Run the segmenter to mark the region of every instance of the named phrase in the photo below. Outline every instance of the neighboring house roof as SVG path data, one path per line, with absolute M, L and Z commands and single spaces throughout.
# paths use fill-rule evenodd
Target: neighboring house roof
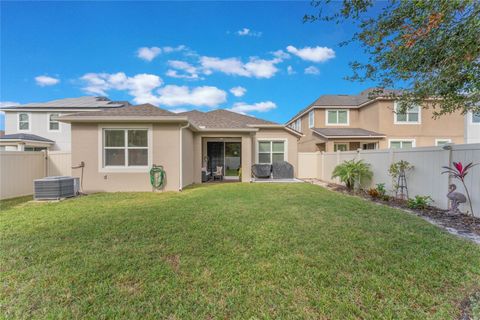
M 203 112 L 196 110 L 180 113 L 178 115 L 185 115 L 189 120 L 192 123 L 196 126 L 203 129 L 245 129 L 254 127 L 258 125 L 260 126 L 269 125 L 280 125 L 277 123 L 230 111 L 223 109 L 218 109 L 207 112 Z
M 382 138 L 386 136 L 383 134 L 367 130 L 360 128 L 312 128 L 313 132 L 317 134 L 326 139 L 339 138 Z
M 221 109 L 205 112 L 195 110 L 179 113 L 174 113 L 150 104 L 143 104 L 141 105 L 95 111 L 75 113 L 58 117 L 58 120 L 65 122 L 118 122 L 119 120 L 127 122 L 189 122 L 194 130 L 203 131 L 256 131 L 260 128 L 283 128 L 294 134 L 301 136 L 302 134 L 284 126 L 284 125 L 227 110 Z
M 164 109 L 162 109 L 150 104 L 143 104 L 141 105 L 132 106 L 130 105 L 125 107 L 105 109 L 96 111 L 75 113 L 58 117 L 58 120 L 65 122 L 93 122 L 104 121 L 106 122 L 123 120 L 127 121 L 142 122 L 171 121 L 187 121 L 187 117 L 179 115 Z
M 4 135 L 0 137 L 0 141 L 33 141 L 38 142 L 53 143 L 55 142 L 51 140 L 37 135 L 31 134 L 17 133 L 19 134 L 12 134 Z
M 36 109 L 53 109 L 51 110 L 60 109 L 88 109 L 109 108 L 122 107 L 130 104 L 125 101 L 112 101 L 105 97 L 84 96 L 82 97 L 61 99 L 38 103 L 32 103 L 21 105 L 11 106 L 0 108 L 3 110 L 13 110 Z
M 291 122 L 300 116 L 314 108 L 324 108 L 339 107 L 347 109 L 354 109 L 361 108 L 369 102 L 371 102 L 379 98 L 389 98 L 393 95 L 399 95 L 403 91 L 390 89 L 369 88 L 361 92 L 357 95 L 348 95 L 344 94 L 330 95 L 323 95 L 318 98 L 312 103 L 308 106 L 300 111 L 293 117 L 287 122 L 287 124 Z
M 5 131 L 4 130 L 0 130 L 0 137 L 1 137 L 5 135 Z

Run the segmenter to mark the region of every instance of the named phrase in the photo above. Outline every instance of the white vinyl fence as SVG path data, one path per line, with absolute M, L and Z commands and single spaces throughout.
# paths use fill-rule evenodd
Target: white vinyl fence
M 392 163 L 402 160 L 410 162 L 415 168 L 407 174 L 407 180 L 409 196 L 426 195 L 432 197 L 435 206 L 444 209 L 448 209 L 448 201 L 446 197 L 449 183 L 456 183 L 458 192 L 465 193 L 464 189 L 460 181 L 450 180 L 447 174 L 442 175 L 442 166 L 452 165 L 453 162 L 461 162 L 465 165 L 470 162 L 480 163 L 480 144 L 467 144 L 463 145 L 451 145 L 451 150 L 445 150 L 441 147 L 423 147 L 407 149 L 365 150 L 337 152 L 298 153 L 298 172 L 299 178 L 315 178 L 324 181 L 337 183 L 340 181 L 330 178 L 335 166 L 346 160 L 361 159 L 370 164 L 374 175 L 370 186 L 374 186 L 378 183 L 385 183 L 387 190 L 393 190 L 392 180 L 388 173 L 388 169 Z M 471 169 L 466 179 L 466 184 L 469 190 L 475 215 L 480 217 L 480 164 Z M 470 211 L 468 203 L 460 208 L 463 212 Z
M 0 151 L 0 199 L 6 199 L 33 194 L 33 180 L 47 176 L 64 175 L 71 175 L 71 154 L 60 152 L 43 152 L 7 151 Z

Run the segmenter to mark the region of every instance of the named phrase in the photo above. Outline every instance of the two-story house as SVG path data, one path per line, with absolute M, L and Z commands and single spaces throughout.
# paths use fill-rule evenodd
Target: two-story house
M 70 124 L 57 121 L 58 116 L 81 112 L 95 111 L 112 108 L 116 108 L 129 105 L 129 102 L 115 102 L 105 97 L 84 96 L 84 97 L 62 99 L 39 103 L 31 103 L 17 106 L 5 107 L 1 109 L 5 114 L 5 134 L 0 137 L 0 149 L 10 151 L 37 151 L 47 149 L 54 151 L 71 151 L 71 133 Z
M 442 145 L 448 143 L 464 143 L 464 116 L 459 113 L 450 114 L 434 119 L 432 109 L 424 108 L 420 106 L 412 108 L 404 113 L 399 112 L 396 101 L 387 95 L 392 91 L 384 90 L 384 96 L 369 98 L 369 94 L 373 89 L 368 89 L 357 95 L 323 95 L 307 107 L 302 110 L 287 122 L 288 126 L 304 135 L 299 141 L 298 152 L 333 151 L 344 151 L 362 149 L 409 148 L 414 147 Z

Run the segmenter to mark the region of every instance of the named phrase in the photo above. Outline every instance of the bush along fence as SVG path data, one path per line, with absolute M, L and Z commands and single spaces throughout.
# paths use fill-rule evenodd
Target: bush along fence
M 342 183 L 338 177 L 332 178 L 335 168 L 346 161 L 361 160 L 368 165 L 373 174 L 371 178 L 362 180 L 362 187 L 366 189 L 373 187 L 382 183 L 387 192 L 394 197 L 399 191 L 398 186 L 400 180 L 398 178 L 399 172 L 392 178 L 392 164 L 399 164 L 402 160 L 407 162 L 411 168 L 404 169 L 408 190 L 408 197 L 413 199 L 417 196 L 429 196 L 433 201 L 432 205 L 442 209 L 450 209 L 448 196 L 450 184 L 455 184 L 459 193 L 466 194 L 463 183 L 450 174 L 441 174 L 445 171 L 444 166 L 452 167 L 454 162 L 460 162 L 465 165 L 469 163 L 480 163 L 480 144 L 465 144 L 463 145 L 450 145 L 443 147 L 425 147 L 406 149 L 365 150 L 332 152 L 298 153 L 298 178 L 312 178 L 332 183 Z M 464 182 L 469 191 L 471 200 L 471 207 L 468 201 L 459 205 L 460 211 L 465 213 L 473 210 L 476 217 L 480 217 L 480 165 L 472 167 L 465 178 Z
M 63 152 L 50 152 L 42 151 L 38 152 L 0 151 L 0 199 L 6 199 L 33 194 L 33 180 L 48 176 L 71 175 L 71 154 Z

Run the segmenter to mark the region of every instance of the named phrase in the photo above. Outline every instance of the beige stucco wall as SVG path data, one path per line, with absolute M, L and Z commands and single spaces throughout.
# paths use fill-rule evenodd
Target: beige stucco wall
M 72 126 L 72 165 L 76 165 L 83 161 L 85 162 L 83 182 L 83 188 L 85 192 L 100 192 L 105 191 L 109 192 L 122 191 L 153 191 L 150 183 L 148 171 L 142 172 L 100 172 L 99 167 L 99 162 L 102 158 L 99 154 L 99 127 L 103 125 L 94 123 L 88 124 L 74 123 Z M 179 189 L 179 174 L 180 170 L 179 151 L 179 124 L 152 124 L 152 163 L 158 165 L 163 165 L 166 172 L 166 184 L 164 190 L 169 191 L 175 191 Z M 76 176 L 80 176 L 81 170 L 76 169 L 71 172 Z M 118 128 L 122 128 L 122 124 L 118 123 Z
M 183 129 L 182 132 L 182 187 L 187 186 L 194 183 L 194 135 L 192 131 L 188 129 Z
M 381 133 L 386 135 L 386 139 L 381 139 L 379 145 L 381 149 L 388 148 L 389 139 L 415 139 L 415 144 L 417 147 L 426 146 L 435 146 L 435 139 L 451 139 L 452 143 L 460 144 L 464 142 L 464 118 L 459 112 L 433 119 L 433 109 L 421 109 L 421 124 L 394 124 L 394 101 L 383 100 L 375 102 L 359 109 L 349 109 L 349 126 L 326 126 L 325 121 L 326 109 L 315 109 L 315 127 L 319 128 L 332 127 L 340 127 L 361 128 Z M 308 112 L 302 118 L 302 132 L 305 136 L 300 139 L 298 146 L 298 152 L 312 152 L 321 151 L 316 144 L 324 142 L 318 135 L 312 133 L 308 126 Z M 333 151 L 333 143 L 326 143 L 327 151 Z

